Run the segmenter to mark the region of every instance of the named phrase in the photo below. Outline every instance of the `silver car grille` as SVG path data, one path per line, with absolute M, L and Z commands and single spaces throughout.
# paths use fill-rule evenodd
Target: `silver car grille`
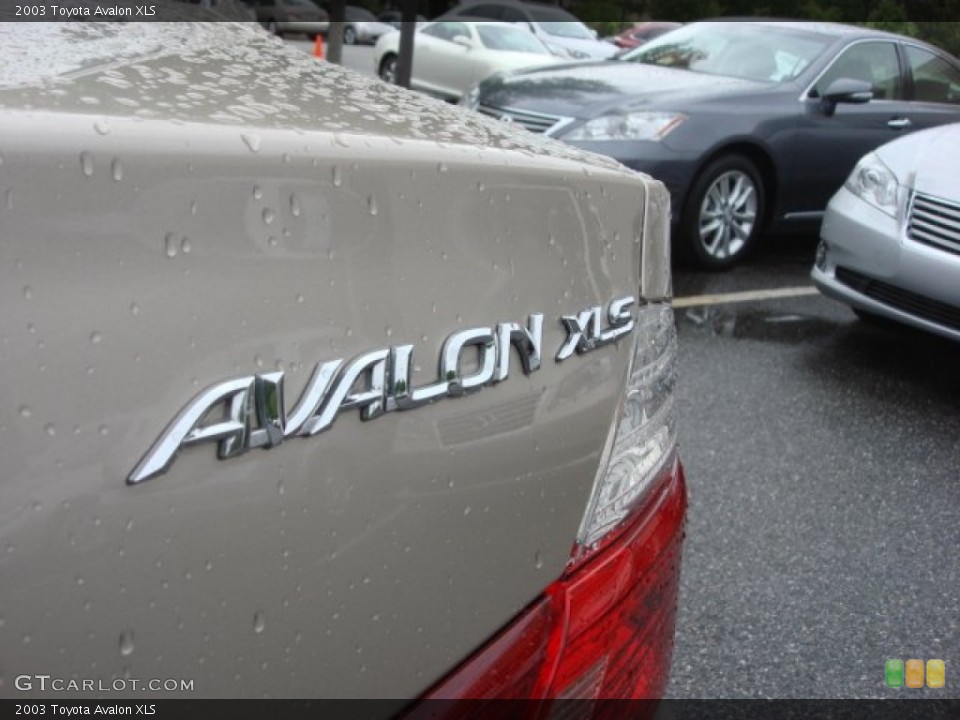
M 508 123 L 514 123 L 534 133 L 543 134 L 563 123 L 569 122 L 570 118 L 505 107 L 498 107 L 487 105 L 481 103 L 477 108 L 479 112 Z
M 924 194 L 918 193 L 913 198 L 908 219 L 907 234 L 911 240 L 939 248 L 960 255 L 960 204 Z

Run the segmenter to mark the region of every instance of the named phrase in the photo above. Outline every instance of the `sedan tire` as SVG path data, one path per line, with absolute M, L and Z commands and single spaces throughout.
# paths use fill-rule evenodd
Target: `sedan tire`
M 397 71 L 398 59 L 397 55 L 391 53 L 386 55 L 381 61 L 378 74 L 382 80 L 390 84 L 396 84 L 397 78 Z
M 765 208 L 765 196 L 762 177 L 755 164 L 746 157 L 738 154 L 729 154 L 714 160 L 701 172 L 692 185 L 681 220 L 678 252 L 705 270 L 725 270 L 736 264 L 751 250 L 761 231 Z

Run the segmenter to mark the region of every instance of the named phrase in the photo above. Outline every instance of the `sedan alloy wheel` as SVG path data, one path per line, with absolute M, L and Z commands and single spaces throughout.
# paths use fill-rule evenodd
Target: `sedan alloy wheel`
M 759 233 L 762 222 L 764 195 L 759 173 L 747 158 L 732 154 L 714 162 L 699 176 L 692 189 L 681 237 L 688 245 L 684 250 L 692 251 L 692 260 L 706 269 L 724 269 L 736 263 L 750 248 Z

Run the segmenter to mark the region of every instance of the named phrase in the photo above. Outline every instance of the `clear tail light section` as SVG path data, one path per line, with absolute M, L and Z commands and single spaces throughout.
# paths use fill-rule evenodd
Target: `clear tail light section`
M 578 536 L 575 560 L 592 551 L 616 528 L 624 522 L 649 493 L 655 481 L 675 453 L 676 431 L 674 392 L 676 381 L 676 336 L 672 310 L 669 305 L 658 303 L 641 306 L 638 315 L 634 350 L 630 365 L 627 385 L 595 483 L 593 493 Z

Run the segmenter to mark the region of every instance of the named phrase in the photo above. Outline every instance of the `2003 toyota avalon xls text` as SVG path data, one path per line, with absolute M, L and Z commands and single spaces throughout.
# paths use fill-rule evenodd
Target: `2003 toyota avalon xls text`
M 118 679 L 189 678 L 194 696 L 397 698 L 467 698 L 656 697 L 664 691 L 670 661 L 686 494 L 675 445 L 676 342 L 670 299 L 668 196 L 664 186 L 621 165 L 316 60 L 247 24 L 29 24 L 0 29 L 7 60 L 0 68 L 0 571 L 0 696 L 46 698 L 39 684 L 14 686 L 15 677 Z

